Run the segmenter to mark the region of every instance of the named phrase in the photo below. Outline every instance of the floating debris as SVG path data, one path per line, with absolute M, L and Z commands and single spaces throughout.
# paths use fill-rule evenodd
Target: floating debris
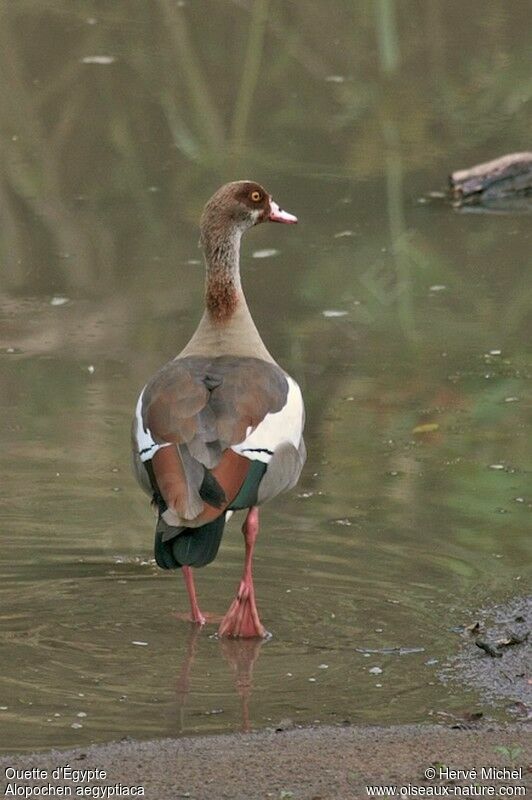
M 355 648 L 356 651 L 368 656 L 372 654 L 387 655 L 405 655 L 425 652 L 425 648 L 414 646 L 410 647 L 404 646 L 398 647 L 374 648 Z
M 345 76 L 333 74 L 333 75 L 326 76 L 325 81 L 331 83 L 336 83 L 340 84 L 345 82 L 346 79 Z
M 318 669 L 324 670 L 329 668 L 329 665 L 324 663 L 323 663 L 318 666 Z
M 355 235 L 354 231 L 347 229 L 334 234 L 335 239 L 351 237 Z
M 116 60 L 114 56 L 98 55 L 92 56 L 86 56 L 81 59 L 81 63 L 88 64 L 108 65 L 114 63 Z
M 349 313 L 346 310 L 328 309 L 322 311 L 322 315 L 327 318 L 336 318 L 345 316 Z
M 441 285 L 437 284 L 429 287 L 429 291 L 432 292 L 439 292 L 443 291 L 447 289 L 447 285 Z
M 377 674 L 381 674 L 383 671 L 381 667 L 376 666 L 369 669 L 368 672 L 375 675 Z
M 138 646 L 147 646 L 148 644 L 148 642 L 142 641 L 132 641 L 132 644 Z
M 95 370 L 94 364 L 93 366 L 92 364 L 87 367 L 87 371 L 91 374 L 94 374 Z
M 349 519 L 345 518 L 343 519 L 339 519 L 333 520 L 333 523 L 338 525 L 345 526 L 350 526 L 353 524 L 352 523 Z
M 257 250 L 252 253 L 252 257 L 257 259 L 272 257 L 278 255 L 280 251 L 274 248 L 266 248 L 264 249 Z
M 490 466 L 489 464 L 489 469 L 496 470 L 504 470 L 505 468 L 504 464 L 491 464 Z
M 509 403 L 515 402 L 519 402 L 520 398 L 516 396 L 511 396 L 504 398 L 504 402 Z
M 64 305 L 69 302 L 69 298 L 64 296 L 55 296 L 51 298 L 50 303 L 51 306 L 60 306 Z
M 427 433 L 433 432 L 439 430 L 439 423 L 426 423 L 415 426 L 412 430 L 412 433 L 418 434 Z

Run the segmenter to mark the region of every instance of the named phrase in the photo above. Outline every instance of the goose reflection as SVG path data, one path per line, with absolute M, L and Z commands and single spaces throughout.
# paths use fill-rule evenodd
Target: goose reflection
M 241 700 L 242 731 L 247 732 L 251 729 L 249 715 L 249 706 L 253 685 L 253 670 L 258 659 L 261 647 L 265 644 L 265 639 L 220 639 L 219 643 L 221 652 L 233 672 L 235 683 L 235 688 Z
M 234 685 L 241 702 L 241 731 L 246 732 L 251 731 L 250 714 L 250 703 L 253 687 L 253 672 L 261 650 L 265 643 L 265 639 L 229 639 L 225 638 L 217 641 L 220 654 L 227 663 L 234 677 Z M 191 625 L 186 640 L 184 656 L 176 683 L 176 692 L 178 715 L 178 731 L 183 731 L 186 726 L 186 708 L 193 681 L 193 667 L 199 651 L 200 637 L 206 635 L 204 630 L 196 625 Z

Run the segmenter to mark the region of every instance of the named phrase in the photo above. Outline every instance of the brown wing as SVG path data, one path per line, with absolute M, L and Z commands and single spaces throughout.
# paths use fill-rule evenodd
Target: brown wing
M 188 442 L 194 437 L 199 423 L 198 416 L 208 403 L 209 392 L 206 385 L 182 361 L 174 361 L 164 366 L 152 379 L 146 387 L 143 394 L 142 415 L 145 428 L 150 430 L 153 438 L 157 443 L 172 442 L 178 444 Z
M 225 356 L 212 359 L 191 356 L 175 360 L 164 366 L 147 385 L 143 393 L 142 416 L 144 426 L 158 444 L 173 443 L 177 448 L 160 448 L 152 460 L 153 471 L 160 491 L 167 505 L 179 516 L 199 524 L 218 515 L 236 495 L 246 477 L 249 461 L 228 448 L 244 440 L 250 427 L 255 428 L 267 414 L 279 412 L 286 402 L 288 387 L 283 371 L 275 364 L 252 358 Z M 210 470 L 225 493 L 226 502 L 217 508 L 211 507 L 212 516 L 204 517 L 209 510 L 200 496 L 200 488 L 205 478 L 205 470 Z

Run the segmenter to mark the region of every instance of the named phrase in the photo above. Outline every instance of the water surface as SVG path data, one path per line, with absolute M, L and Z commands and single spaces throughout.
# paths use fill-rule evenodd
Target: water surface
M 462 214 L 425 199 L 427 191 L 442 189 L 449 171 L 530 146 L 529 5 L 495 0 L 358 3 L 190 2 L 42 4 L 30 0 L 1 7 L 2 157 L 0 168 L 2 495 L 0 611 L 0 747 L 15 751 L 131 737 L 140 738 L 319 722 L 394 723 L 431 720 L 477 708 L 492 716 L 506 713 L 468 690 L 440 684 L 436 672 L 458 645 L 453 627 L 469 621 L 473 609 L 523 594 L 529 561 L 530 495 L 530 216 Z M 263 226 L 245 237 L 242 276 L 251 310 L 269 348 L 303 388 L 308 414 L 308 462 L 297 490 L 264 508 L 256 561 L 256 587 L 264 622 L 273 635 L 269 642 L 219 642 L 214 622 L 199 632 L 179 618 L 188 608 L 180 575 L 160 572 L 152 561 L 153 516 L 129 473 L 129 424 L 137 393 L 149 375 L 183 346 L 200 318 L 203 280 L 197 226 L 201 206 L 221 182 L 242 177 L 258 179 L 301 221 L 299 227 Z M 227 609 L 239 579 L 244 550 L 236 517 L 228 525 L 217 561 L 197 575 L 202 608 L 219 616 Z

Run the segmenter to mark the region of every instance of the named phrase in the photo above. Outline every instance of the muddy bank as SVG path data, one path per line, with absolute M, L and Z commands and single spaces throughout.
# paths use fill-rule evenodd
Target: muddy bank
M 482 695 L 491 705 L 504 708 L 507 713 L 514 715 L 518 720 L 529 719 L 532 715 L 531 659 L 532 631 L 532 597 L 521 597 L 502 604 L 478 611 L 461 629 L 462 644 L 459 653 L 451 659 L 449 665 L 439 674 L 443 681 L 464 684 Z
M 68 764 L 75 770 L 105 770 L 106 778 L 81 784 L 88 787 L 123 785 L 144 787 L 144 796 L 153 800 L 174 800 L 185 797 L 194 800 L 261 800 L 265 798 L 303 800 L 343 800 L 367 797 L 367 784 L 414 785 L 424 787 L 447 784 L 447 778 L 431 780 L 424 775 L 426 769 L 440 770 L 440 765 L 467 770 L 484 767 L 523 768 L 520 777 L 509 779 L 465 782 L 513 786 L 526 785 L 530 777 L 526 767 L 531 743 L 531 733 L 521 726 L 488 726 L 473 730 L 454 730 L 436 726 L 418 726 L 339 728 L 325 727 L 278 732 L 268 732 L 141 742 L 123 742 L 65 751 L 6 757 L 0 759 L 3 791 L 6 785 L 5 768 L 42 768 L 50 771 Z M 51 784 L 75 787 L 73 780 L 50 780 Z M 18 785 L 30 785 L 33 781 L 20 779 Z

